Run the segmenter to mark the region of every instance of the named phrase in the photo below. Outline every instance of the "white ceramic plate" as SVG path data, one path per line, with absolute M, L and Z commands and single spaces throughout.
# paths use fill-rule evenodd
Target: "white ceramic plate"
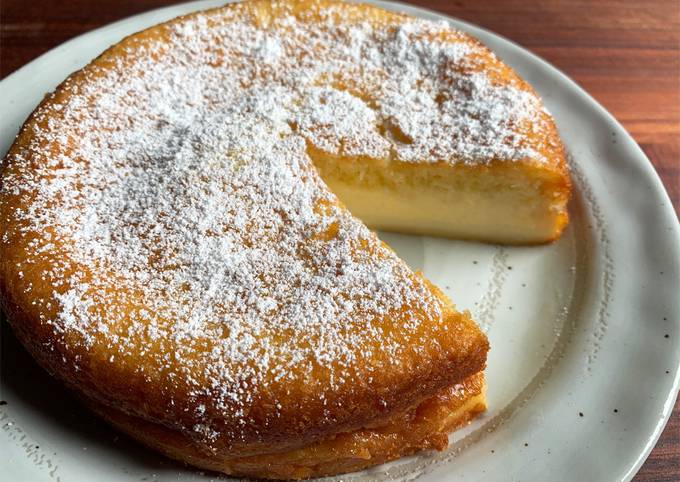
M 469 309 L 489 336 L 492 348 L 487 368 L 489 411 L 464 430 L 454 433 L 450 448 L 442 453 L 419 455 L 341 479 L 402 480 L 629 480 L 651 450 L 671 413 L 680 380 L 680 231 L 673 208 L 649 161 L 623 128 L 600 106 L 566 76 L 527 51 L 487 31 L 441 15 L 402 4 L 374 2 L 386 8 L 405 11 L 425 18 L 445 20 L 481 39 L 535 87 L 554 116 L 571 157 L 576 193 L 571 206 L 572 223 L 558 243 L 540 247 L 503 247 L 386 233 L 381 236 L 408 262 L 449 293 L 459 307 Z M 64 389 L 40 370 L 17 343 L 5 325 L 2 338 L 2 366 L 0 420 L 0 462 L 5 480 L 118 481 L 141 480 L 196 481 L 216 478 L 164 459 L 112 430 L 80 407 Z M 181 14 L 225 3 L 218 1 L 202 1 L 161 9 L 118 22 L 65 43 L 0 82 L 0 154 L 4 155 L 25 118 L 46 92 L 123 36 Z

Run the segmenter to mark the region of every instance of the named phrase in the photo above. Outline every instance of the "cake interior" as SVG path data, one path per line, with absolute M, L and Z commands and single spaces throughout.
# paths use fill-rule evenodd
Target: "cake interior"
M 493 162 L 486 165 L 471 166 L 464 163 L 413 163 L 365 158 L 341 158 L 313 150 L 311 156 L 322 178 L 352 213 L 372 229 L 507 244 L 530 244 L 546 242 L 555 239 L 567 223 L 564 178 L 552 170 L 527 162 Z

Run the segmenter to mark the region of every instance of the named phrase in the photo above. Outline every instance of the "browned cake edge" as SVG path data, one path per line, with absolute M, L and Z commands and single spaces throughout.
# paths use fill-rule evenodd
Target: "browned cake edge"
M 201 450 L 181 432 L 139 418 L 97 403 L 86 402 L 91 409 L 112 425 L 148 446 L 169 457 L 203 469 L 244 477 L 275 479 L 303 479 L 358 471 L 424 450 L 444 450 L 448 445 L 448 433 L 470 421 L 486 409 L 484 375 L 480 371 L 460 383 L 446 388 L 412 408 L 395 414 L 372 426 L 360 428 L 352 432 L 336 434 L 309 445 L 289 451 L 281 451 L 276 447 L 263 448 L 263 453 L 244 457 L 235 457 L 227 451 L 213 451 Z

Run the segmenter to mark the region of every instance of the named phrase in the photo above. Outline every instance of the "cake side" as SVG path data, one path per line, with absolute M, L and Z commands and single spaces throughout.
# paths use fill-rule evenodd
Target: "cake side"
M 309 445 L 288 451 L 281 451 L 279 447 L 263 447 L 263 453 L 244 457 L 236 457 L 229 451 L 201 451 L 183 434 L 105 406 L 88 403 L 89 407 L 114 426 L 151 447 L 172 458 L 183 461 L 200 468 L 242 477 L 277 479 L 304 479 L 352 472 L 383 463 L 426 449 L 442 450 L 448 445 L 448 433 L 467 423 L 486 409 L 484 376 L 481 372 L 460 383 L 442 390 L 434 396 L 407 410 L 391 415 L 388 419 L 350 432 L 335 434 Z M 275 450 L 268 454 L 267 449 Z

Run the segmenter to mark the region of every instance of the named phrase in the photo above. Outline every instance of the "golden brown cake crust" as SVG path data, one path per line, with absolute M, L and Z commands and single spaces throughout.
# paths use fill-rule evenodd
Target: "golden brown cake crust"
M 288 451 L 281 451 L 280 446 L 263 447 L 263 454 L 235 458 L 230 451 L 204 451 L 192 446 L 191 441 L 179 431 L 173 431 L 162 425 L 154 424 L 101 405 L 89 404 L 93 410 L 117 428 L 170 457 L 204 469 L 245 477 L 279 479 L 299 479 L 339 474 L 356 471 L 402 457 L 424 449 L 443 450 L 448 444 L 448 433 L 468 422 L 486 409 L 484 375 L 480 372 L 460 383 L 442 390 L 434 396 L 407 410 L 393 414 L 371 426 L 358 429 L 352 432 L 336 434 L 307 446 Z

